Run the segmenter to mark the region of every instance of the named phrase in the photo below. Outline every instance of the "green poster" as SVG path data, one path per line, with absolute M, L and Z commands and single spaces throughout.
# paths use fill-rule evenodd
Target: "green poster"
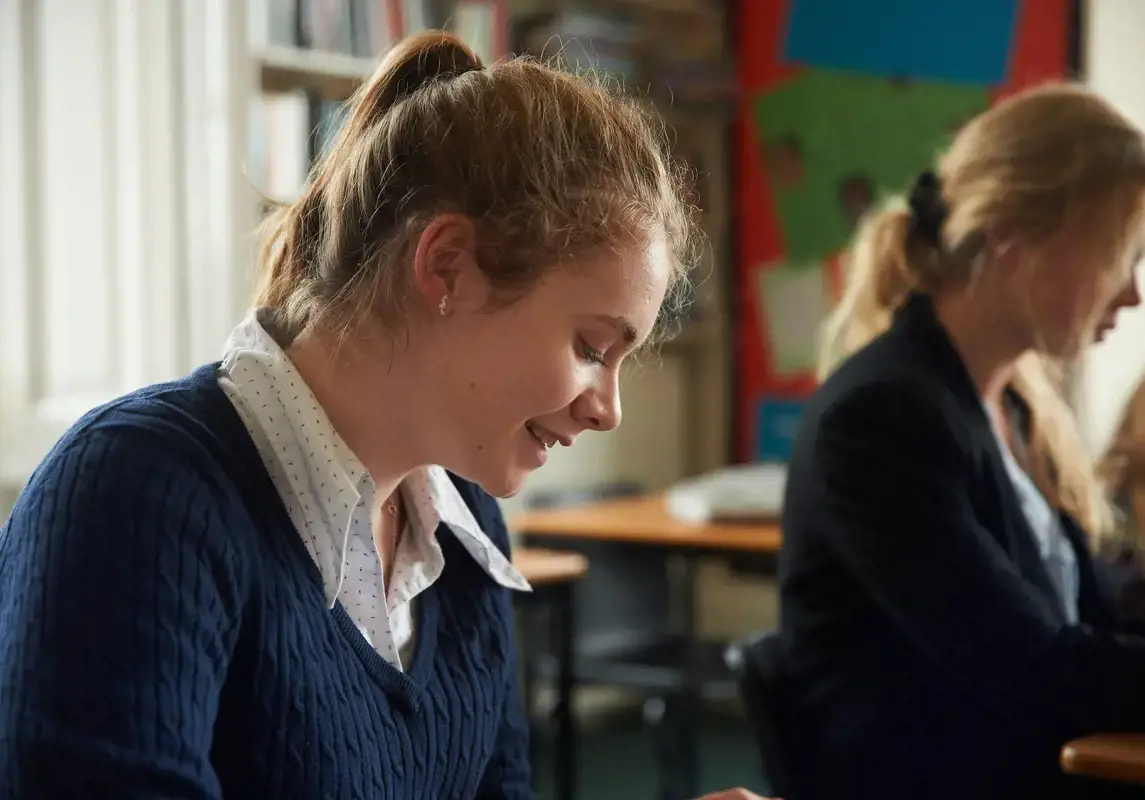
M 842 249 L 849 239 L 856 220 L 870 205 L 888 192 L 902 192 L 917 173 L 933 164 L 935 156 L 964 121 L 990 105 L 988 87 L 902 81 L 853 74 L 810 70 L 760 95 L 754 104 L 756 129 L 772 188 L 789 263 L 813 263 Z

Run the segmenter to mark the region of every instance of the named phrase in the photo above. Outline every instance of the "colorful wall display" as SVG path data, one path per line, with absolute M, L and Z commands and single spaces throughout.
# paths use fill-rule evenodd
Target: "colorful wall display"
M 1031 85 L 1072 75 L 1071 40 L 1076 0 L 771 0 L 741 4 L 740 44 L 743 97 L 739 128 L 739 207 L 737 440 L 740 460 L 782 460 L 786 458 L 804 400 L 815 388 L 814 363 L 819 325 L 840 290 L 842 255 L 858 218 L 885 194 L 904 191 L 964 121 L 1008 94 Z

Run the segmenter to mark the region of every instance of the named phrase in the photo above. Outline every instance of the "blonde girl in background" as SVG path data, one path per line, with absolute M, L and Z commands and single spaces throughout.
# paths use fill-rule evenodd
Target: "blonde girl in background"
M 1120 636 L 1121 625 L 1087 541 L 1107 531 L 1111 520 L 1052 365 L 1069 360 L 1113 327 L 1118 309 L 1140 302 L 1133 269 L 1145 231 L 1145 140 L 1141 131 L 1095 94 L 1077 86 L 1049 85 L 1009 98 L 965 124 L 932 171 L 921 173 L 905 201 L 875 213 L 863 222 L 852 245 L 846 295 L 826 327 L 822 384 L 807 409 L 789 467 L 781 565 L 782 633 L 786 688 L 783 715 L 802 789 L 815 800 L 1002 798 L 1074 798 L 1091 796 L 1061 774 L 1057 755 L 1066 740 L 1094 731 L 1145 728 L 1145 640 Z

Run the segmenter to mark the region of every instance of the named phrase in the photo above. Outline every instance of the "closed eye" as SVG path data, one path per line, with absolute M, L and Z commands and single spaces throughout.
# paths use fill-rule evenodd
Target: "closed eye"
M 582 339 L 579 345 L 579 354 L 581 358 L 587 362 L 603 366 L 606 364 L 604 355 L 602 352 L 594 348 Z

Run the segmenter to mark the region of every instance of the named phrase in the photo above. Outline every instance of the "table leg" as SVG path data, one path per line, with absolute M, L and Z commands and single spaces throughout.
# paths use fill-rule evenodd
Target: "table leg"
M 558 662 L 558 677 L 557 684 L 558 698 L 554 714 L 556 726 L 555 746 L 556 778 L 556 793 L 559 800 L 574 800 L 576 795 L 577 755 L 578 741 L 573 703 L 575 660 L 575 608 L 573 583 L 560 586 L 553 609 L 555 618 L 554 633 L 557 639 L 554 643 Z
M 536 623 L 535 614 L 536 609 L 530 605 L 522 603 L 517 608 L 518 631 L 519 631 L 522 695 L 522 701 L 529 731 L 529 758 L 531 769 L 533 789 L 537 790 L 537 765 L 540 759 L 540 740 L 544 732 L 539 729 L 535 721 L 537 681 L 536 654 L 536 643 L 532 635 Z
M 683 629 L 686 645 L 686 657 L 684 689 L 680 698 L 676 728 L 679 739 L 682 797 L 695 798 L 699 793 L 700 776 L 699 753 L 699 737 L 700 707 L 702 696 L 702 679 L 701 648 L 698 641 L 698 628 L 696 604 L 697 558 L 685 555 L 681 595 L 684 599 Z

